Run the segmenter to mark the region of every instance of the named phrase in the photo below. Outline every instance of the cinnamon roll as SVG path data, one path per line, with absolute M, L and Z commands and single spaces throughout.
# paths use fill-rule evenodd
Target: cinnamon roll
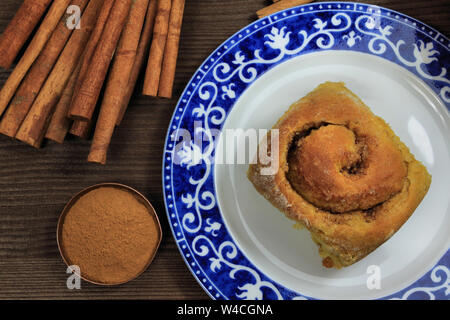
M 366 105 L 342 83 L 326 82 L 292 105 L 273 127 L 278 130 L 279 167 L 275 174 L 265 175 L 262 169 L 271 165 L 258 162 L 249 166 L 248 177 L 257 190 L 261 194 L 288 217 L 307 228 L 318 245 L 324 266 L 338 268 L 351 265 L 369 254 L 392 236 L 408 219 L 427 193 L 431 182 L 431 177 L 424 166 L 414 158 L 405 144 L 401 142 L 384 120 L 374 115 Z M 267 139 L 266 143 L 259 145 L 270 151 L 272 139 Z

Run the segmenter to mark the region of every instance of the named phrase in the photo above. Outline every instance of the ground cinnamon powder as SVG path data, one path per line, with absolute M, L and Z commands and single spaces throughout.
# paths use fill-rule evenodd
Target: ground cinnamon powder
M 115 284 L 125 282 L 132 279 L 142 272 L 152 258 L 159 244 L 160 236 L 159 223 L 149 210 L 136 195 L 124 188 L 108 187 L 104 186 L 94 189 L 85 194 L 74 203 L 66 214 L 62 222 L 60 234 L 61 239 L 60 246 L 67 263 L 79 266 L 82 277 L 98 283 L 109 284 Z

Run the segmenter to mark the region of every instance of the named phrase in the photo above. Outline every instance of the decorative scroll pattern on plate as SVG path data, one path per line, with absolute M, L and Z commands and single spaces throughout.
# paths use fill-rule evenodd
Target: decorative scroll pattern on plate
M 297 7 L 257 21 L 234 35 L 214 52 L 197 71 L 180 99 L 170 126 L 166 147 L 164 165 L 164 185 L 166 206 L 172 229 L 177 240 L 187 244 L 187 248 L 180 250 L 200 283 L 212 297 L 223 299 L 310 299 L 275 282 L 256 268 L 245 256 L 234 242 L 223 223 L 214 190 L 213 161 L 218 134 L 235 102 L 246 88 L 267 70 L 287 60 L 300 55 L 325 50 L 346 50 L 362 52 L 382 57 L 395 63 L 412 72 L 428 84 L 450 110 L 450 81 L 447 69 L 449 62 L 449 40 L 427 26 L 393 11 L 372 6 L 349 3 L 331 2 Z M 449 251 L 437 265 L 411 286 L 386 298 L 398 299 L 423 298 L 450 298 Z M 179 136 L 179 129 L 186 130 L 200 142 L 184 141 L 179 148 L 175 148 L 174 143 Z M 407 42 L 401 37 L 406 27 L 417 31 L 415 40 Z

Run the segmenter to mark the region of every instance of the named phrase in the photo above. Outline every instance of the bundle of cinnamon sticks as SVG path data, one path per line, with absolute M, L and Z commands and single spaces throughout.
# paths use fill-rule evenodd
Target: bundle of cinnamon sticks
M 41 146 L 45 138 L 62 143 L 68 133 L 83 138 L 89 137 L 91 128 L 95 128 L 88 161 L 105 164 L 107 152 L 115 127 L 120 124 L 128 105 L 144 62 L 148 61 L 145 76 L 143 94 L 158 97 L 170 98 L 172 93 L 185 0 L 25 0 L 0 38 L 0 67 L 9 68 L 32 32 L 45 14 L 31 41 L 0 91 L 0 133 L 17 139 L 37 148 Z

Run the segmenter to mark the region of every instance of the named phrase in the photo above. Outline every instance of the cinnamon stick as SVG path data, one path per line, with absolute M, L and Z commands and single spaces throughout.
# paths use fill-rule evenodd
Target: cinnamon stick
M 182 22 L 185 3 L 185 0 L 173 0 L 170 17 L 167 40 L 165 48 L 161 74 L 160 78 L 158 96 L 166 98 L 171 98 L 172 94 L 173 86 L 175 75 L 181 29 Z
M 156 16 L 157 4 L 157 0 L 150 0 L 148 8 L 144 26 L 142 32 L 139 42 L 135 60 L 133 66 L 127 85 L 126 90 L 121 103 L 121 109 L 118 117 L 115 125 L 120 125 L 131 98 L 133 92 L 140 72 L 145 58 L 149 48 L 150 44 L 151 37 L 153 32 L 154 22 Z
M 22 57 L 5 83 L 0 93 L 0 116 L 1 116 L 17 89 L 19 85 L 33 63 L 41 52 L 52 33 L 56 27 L 71 0 L 55 0 L 49 10 L 30 44 Z
M 90 67 L 85 76 L 79 90 L 73 100 L 69 113 L 69 117 L 86 121 L 90 121 L 93 113 L 110 64 L 126 19 L 128 16 L 132 2 L 132 0 L 119 0 L 115 1 L 105 26 L 100 40 L 90 63 Z
M 96 126 L 93 140 L 88 158 L 88 161 L 92 162 L 105 163 L 107 150 L 122 106 L 121 104 L 134 62 L 144 21 L 148 6 L 148 0 L 135 0 L 130 12 L 128 19 L 121 36 L 115 55 L 113 63 L 106 86 L 105 92 Z
M 157 96 L 164 51 L 166 43 L 169 24 L 169 20 L 171 7 L 171 0 L 159 0 L 158 5 L 158 9 L 154 27 L 153 38 L 150 50 L 144 83 L 143 94 L 151 96 Z
M 6 69 L 10 67 L 17 55 L 44 13 L 51 1 L 52 0 L 25 0 L 20 7 L 13 18 L 10 22 L 0 38 L 0 66 Z
M 35 100 L 31 108 L 19 129 L 16 135 L 16 138 L 35 147 L 40 146 L 50 119 L 54 107 L 59 100 L 69 78 L 76 66 L 79 58 L 85 47 L 102 4 L 104 0 L 91 0 L 83 14 L 81 20 L 81 29 L 75 29 L 70 38 L 53 69 Z
M 66 25 L 67 16 L 64 15 L 39 56 L 33 64 L 30 70 L 20 85 L 11 102 L 3 118 L 0 123 L 0 133 L 11 137 L 15 136 L 20 126 L 48 75 L 55 64 L 68 39 L 72 32 Z M 73 0 L 72 4 L 79 6 L 82 11 L 87 4 L 88 0 Z
M 256 12 L 256 13 L 259 19 L 260 18 L 267 16 L 276 12 L 290 8 L 296 6 L 309 3 L 313 1 L 311 0 L 280 0 L 273 3 L 273 4 L 261 9 Z
M 63 142 L 68 131 L 72 121 L 67 117 L 68 108 L 69 108 L 72 97 L 77 79 L 81 68 L 81 59 L 76 68 L 70 77 L 55 108 L 45 136 L 48 139 L 59 143 Z
M 75 86 L 71 102 L 69 109 L 67 113 L 68 114 L 74 100 L 74 99 L 79 91 L 91 63 L 92 57 L 94 53 L 104 29 L 107 20 L 111 11 L 111 9 L 114 4 L 114 0 L 105 0 L 97 20 L 97 22 L 86 47 L 86 48 L 77 80 Z M 79 120 L 74 120 L 70 126 L 69 133 L 82 139 L 87 139 L 89 135 L 92 126 L 92 122 L 83 121 Z
M 105 0 L 98 16 L 97 21 L 91 35 L 82 58 L 79 73 L 74 86 L 71 100 L 66 113 L 66 117 L 68 117 L 69 112 L 82 84 L 87 72 L 90 68 L 92 57 L 94 53 L 103 32 L 105 25 L 115 1 L 113 0 Z M 91 123 L 79 120 L 66 119 L 69 123 L 72 122 L 69 131 L 69 133 L 83 139 L 87 139 L 91 128 Z
M 90 68 L 92 57 L 94 53 L 102 34 L 105 25 L 110 13 L 112 7 L 114 3 L 114 0 L 105 0 L 103 4 L 97 19 L 94 29 L 91 34 L 90 38 L 86 46 L 85 52 L 84 52 L 78 78 L 77 77 L 74 92 L 70 105 L 69 110 L 71 109 L 74 99 L 77 95 L 79 91 L 87 72 Z
M 69 133 L 82 139 L 87 139 L 89 135 L 92 124 L 92 122 L 78 120 L 74 120 L 71 127 L 69 131 Z

